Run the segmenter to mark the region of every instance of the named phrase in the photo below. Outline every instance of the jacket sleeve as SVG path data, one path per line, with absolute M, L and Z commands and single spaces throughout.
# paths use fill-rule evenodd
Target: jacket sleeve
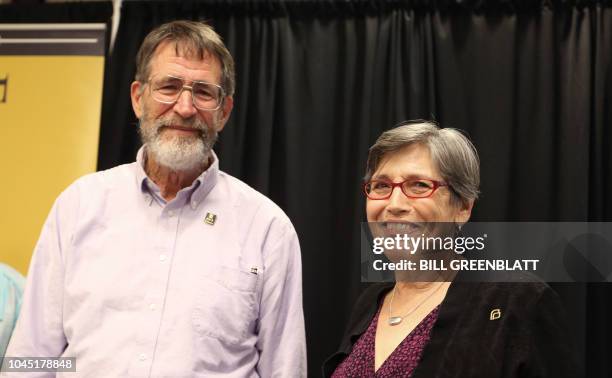
M 530 328 L 530 362 L 524 366 L 524 373 L 521 373 L 520 377 L 549 378 L 575 378 L 584 376 L 578 370 L 577 362 L 574 357 L 576 352 L 572 347 L 573 343 L 568 331 L 569 327 L 565 310 L 557 294 L 552 289 L 548 288 L 543 291 L 532 312 L 532 323 Z

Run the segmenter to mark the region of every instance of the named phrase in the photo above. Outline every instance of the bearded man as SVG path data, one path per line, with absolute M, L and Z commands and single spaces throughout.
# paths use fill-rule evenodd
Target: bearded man
M 300 250 L 295 230 L 283 211 L 252 188 L 220 170 L 212 147 L 231 114 L 235 82 L 233 59 L 215 31 L 206 24 L 188 21 L 175 21 L 156 28 L 145 39 L 138 53 L 136 78 L 131 87 L 131 98 L 143 143 L 135 162 L 83 177 L 66 189 L 57 199 L 44 226 L 30 265 L 21 314 L 7 351 L 6 357 L 75 357 L 77 376 L 123 377 L 128 376 L 168 377 L 223 376 L 241 377 L 306 376 L 304 323 L 302 306 Z M 29 374 L 15 373 L 21 378 Z

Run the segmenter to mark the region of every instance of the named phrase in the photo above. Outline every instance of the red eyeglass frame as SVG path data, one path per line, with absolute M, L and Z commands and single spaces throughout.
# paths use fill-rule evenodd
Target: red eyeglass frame
M 411 178 L 398 183 L 391 181 L 382 179 L 370 180 L 363 183 L 363 190 L 367 198 L 371 200 L 386 200 L 390 198 L 395 188 L 399 187 L 401 192 L 407 197 L 413 199 L 427 198 L 431 197 L 436 190 L 441 187 L 450 185 L 441 181 L 434 180 L 430 179 L 421 178 L 415 179 L 416 178 Z M 431 191 L 428 195 L 424 196 L 411 196 L 405 193 L 402 188 L 403 184 L 412 181 L 427 181 L 432 183 L 433 187 Z M 373 182 L 383 182 L 391 186 L 391 190 L 388 196 L 381 198 L 371 198 L 367 191 L 367 186 Z

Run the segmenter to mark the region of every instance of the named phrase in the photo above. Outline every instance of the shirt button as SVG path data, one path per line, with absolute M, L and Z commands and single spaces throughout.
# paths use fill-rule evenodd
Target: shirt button
M 166 255 L 163 254 L 159 256 L 159 260 L 163 262 L 164 261 L 166 260 Z
M 174 215 L 174 211 L 170 210 L 169 212 L 168 210 L 168 215 L 169 217 L 173 217 Z
M 196 209 L 195 208 L 197 207 L 198 203 L 197 201 L 192 201 L 192 208 Z
M 139 359 L 142 361 L 146 360 L 147 357 L 146 354 L 143 353 L 139 355 Z
M 149 305 L 149 307 L 151 311 L 155 311 L 156 309 L 156 305 L 153 303 Z

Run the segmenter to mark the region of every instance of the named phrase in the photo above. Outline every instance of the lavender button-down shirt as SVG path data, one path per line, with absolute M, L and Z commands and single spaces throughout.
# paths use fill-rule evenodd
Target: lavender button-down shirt
M 143 170 L 143 152 L 141 148 L 136 162 L 86 176 L 78 180 L 63 192 L 56 201 L 44 226 L 29 269 L 22 310 L 6 354 L 10 357 L 35 357 L 58 356 L 76 357 L 77 373 L 61 373 L 57 376 L 120 377 L 183 377 L 206 376 L 242 377 L 300 377 L 306 375 L 305 335 L 302 305 L 300 248 L 294 228 L 282 210 L 265 197 L 237 179 L 219 170 L 217 159 L 191 186 L 180 191 L 174 199 L 166 203 Z M 15 373 L 20 378 L 31 374 Z

